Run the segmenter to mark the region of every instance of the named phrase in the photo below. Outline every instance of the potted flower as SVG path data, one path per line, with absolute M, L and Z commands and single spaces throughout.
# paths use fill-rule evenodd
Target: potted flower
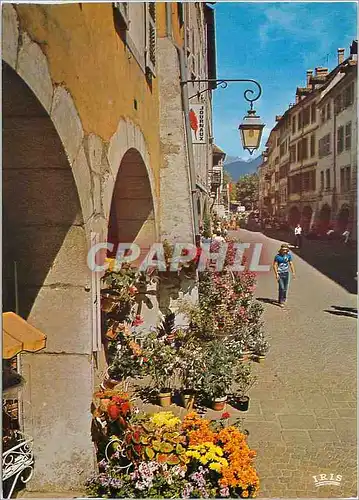
M 242 411 L 247 411 L 249 407 L 249 399 L 248 392 L 252 386 L 256 383 L 257 377 L 252 374 L 250 366 L 248 364 L 238 363 L 234 375 L 234 384 L 235 388 L 233 400 L 233 405 L 238 409 Z
M 183 406 L 189 410 L 193 408 L 196 393 L 200 391 L 204 372 L 203 347 L 193 342 L 190 342 L 180 347 L 178 351 L 179 363 L 179 376 L 181 384 L 181 397 Z
M 146 351 L 148 356 L 149 368 L 149 372 L 154 382 L 158 392 L 159 402 L 160 406 L 165 407 L 171 405 L 171 401 L 174 373 L 175 373 L 177 357 L 174 346 L 166 342 L 166 337 L 158 338 L 156 332 L 154 333 L 155 338 L 148 338 L 147 341 Z
M 224 341 L 216 340 L 207 344 L 205 353 L 204 354 L 204 370 L 202 382 L 202 389 L 205 395 L 211 399 L 213 409 L 217 411 L 221 411 L 224 409 L 227 399 L 227 395 L 231 386 L 236 360 L 236 356 L 226 344 Z
M 269 345 L 267 341 L 264 338 L 262 332 L 260 332 L 258 337 L 255 342 L 253 348 L 253 360 L 259 363 L 263 360 L 264 360 L 267 353 L 269 349 Z

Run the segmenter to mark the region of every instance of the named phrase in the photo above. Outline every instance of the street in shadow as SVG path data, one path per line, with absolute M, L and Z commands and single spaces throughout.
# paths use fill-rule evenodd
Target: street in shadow
M 353 245 L 349 247 L 345 245 L 340 241 L 307 240 L 303 237 L 303 243 L 300 249 L 292 247 L 291 252 L 299 256 L 312 266 L 347 290 L 351 294 L 357 294 L 357 283 L 356 279 L 357 267 L 357 258 L 356 247 Z M 263 233 L 269 237 L 285 241 L 292 245 L 295 237 L 290 233 L 276 230 L 267 230 Z
M 350 317 L 356 319 L 358 318 L 358 312 L 357 308 L 349 307 L 335 306 L 331 306 L 333 310 L 328 309 L 324 311 L 334 315 L 341 316 L 345 316 Z
M 274 299 L 261 297 L 256 297 L 256 301 L 257 300 L 260 302 L 269 304 L 274 305 L 278 307 L 279 307 L 278 301 Z

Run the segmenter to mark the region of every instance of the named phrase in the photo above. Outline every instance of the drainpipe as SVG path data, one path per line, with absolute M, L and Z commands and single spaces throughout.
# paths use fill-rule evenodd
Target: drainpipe
M 189 118 L 189 104 L 188 87 L 187 83 L 181 84 L 181 94 L 184 113 L 186 133 L 187 152 L 188 152 L 189 169 L 191 189 L 191 196 L 193 216 L 194 234 L 196 243 L 198 243 L 199 237 L 198 217 L 197 210 L 197 198 L 196 179 L 193 149 L 191 128 Z M 180 78 L 182 82 L 188 81 L 187 73 L 187 69 L 185 61 L 184 50 L 176 45 L 179 58 L 180 68 Z M 186 26 L 186 21 L 183 25 Z
M 166 11 L 166 33 L 168 38 L 171 39 L 172 39 L 172 3 L 168 2 L 167 1 L 165 5 Z

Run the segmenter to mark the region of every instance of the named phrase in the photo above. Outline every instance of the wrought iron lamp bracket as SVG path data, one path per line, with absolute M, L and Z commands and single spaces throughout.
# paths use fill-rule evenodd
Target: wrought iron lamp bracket
M 256 80 L 250 79 L 202 79 L 198 80 L 193 80 L 181 81 L 181 86 L 190 83 L 194 84 L 197 83 L 209 83 L 216 84 L 216 89 L 219 85 L 222 88 L 227 88 L 229 83 L 233 82 L 238 83 L 253 83 L 257 87 L 256 90 L 248 89 L 244 90 L 244 97 L 246 101 L 250 103 L 250 109 L 253 110 L 253 102 L 257 101 L 260 97 L 262 93 L 262 88 L 260 84 Z M 215 89 L 207 88 L 200 91 L 188 98 L 191 99 L 195 97 L 199 97 L 202 93 L 208 92 Z M 254 97 L 250 97 L 254 95 Z

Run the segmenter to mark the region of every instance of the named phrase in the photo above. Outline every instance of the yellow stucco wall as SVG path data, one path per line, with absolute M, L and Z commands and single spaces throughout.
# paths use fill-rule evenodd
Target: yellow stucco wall
M 158 2 L 156 6 L 156 19 L 157 35 L 162 38 L 163 36 L 164 38 L 167 34 L 166 13 L 166 2 Z
M 184 28 L 184 26 L 180 27 L 179 23 L 178 12 L 178 3 L 176 2 L 171 2 L 172 18 L 172 31 L 173 37 L 178 46 L 183 46 Z M 185 9 L 185 5 L 183 5 L 183 9 Z
M 155 172 L 157 187 L 159 182 L 158 175 L 160 165 L 159 132 L 158 87 L 155 77 L 151 88 L 147 82 L 144 73 L 115 30 L 112 3 L 79 3 L 64 5 L 39 5 L 19 4 L 15 6 L 19 16 L 21 29 L 27 32 L 32 39 L 39 44 L 47 57 L 53 83 L 64 85 L 71 94 L 81 119 L 85 133 L 95 133 L 107 141 L 114 133 L 121 118 L 129 119 L 141 128 L 150 154 L 150 163 Z M 134 107 L 134 100 L 137 100 L 137 111 Z
M 178 46 L 182 47 L 184 40 L 184 28 L 179 26 L 178 7 L 178 2 L 159 2 L 156 4 L 157 28 L 157 35 L 162 38 L 167 36 L 167 14 L 166 10 L 169 8 L 170 9 L 172 34 L 173 39 Z

